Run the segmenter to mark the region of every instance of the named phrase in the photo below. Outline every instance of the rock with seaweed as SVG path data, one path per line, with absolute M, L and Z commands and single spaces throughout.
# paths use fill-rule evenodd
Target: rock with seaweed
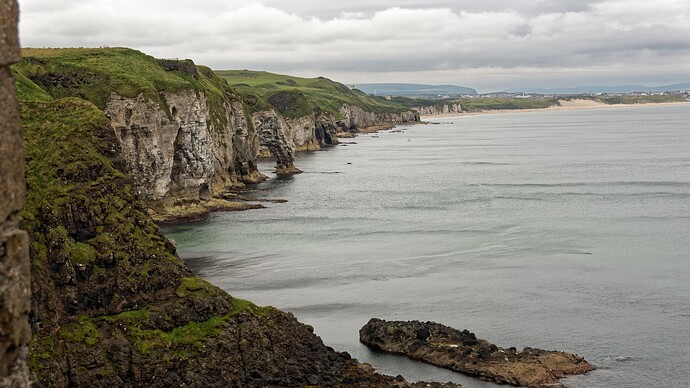
M 514 348 L 503 349 L 483 339 L 479 339 L 472 333 L 467 330 L 462 331 L 433 322 L 408 321 L 388 321 L 373 318 L 360 331 L 360 341 L 373 349 L 407 356 L 462 373 L 503 384 L 540 388 L 558 386 L 558 380 L 567 375 L 588 373 L 596 368 L 580 356 L 558 351 L 549 351 L 533 348 L 524 348 L 521 352 Z

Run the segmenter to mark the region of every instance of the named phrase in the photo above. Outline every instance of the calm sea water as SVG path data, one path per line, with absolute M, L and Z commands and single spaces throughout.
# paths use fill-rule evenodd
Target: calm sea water
M 293 312 L 300 321 L 312 325 L 326 343 L 392 375 L 402 374 L 409 380 L 457 381 L 468 387 L 490 387 L 494 385 L 399 357 L 373 353 L 358 342 L 358 329 L 371 318 L 431 320 L 470 331 L 501 346 L 532 347 L 563 350 L 583 355 L 600 369 L 585 376 L 571 377 L 563 381 L 571 387 L 690 387 L 690 123 L 690 106 L 504 114 L 445 119 L 439 124 L 397 128 L 405 131 L 361 136 L 331 150 L 300 155 L 297 164 L 304 174 L 261 184 L 256 196 L 289 200 L 261 210 L 215 214 L 201 222 L 167 228 L 166 233 L 177 241 L 179 253 L 197 273 L 238 297 Z M 261 165 L 270 177 L 271 163 Z

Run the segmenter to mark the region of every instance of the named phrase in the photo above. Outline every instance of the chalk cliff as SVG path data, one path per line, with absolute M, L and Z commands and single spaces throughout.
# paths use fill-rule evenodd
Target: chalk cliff
M 294 141 L 290 138 L 291 132 L 291 128 L 280 114 L 272 110 L 256 112 L 252 116 L 253 122 L 261 140 L 261 145 L 267 148 L 276 160 L 276 173 L 280 175 L 287 175 L 301 172 L 294 167 Z
M 211 111 L 204 91 L 187 90 L 176 93 L 160 92 L 170 110 L 170 114 L 164 111 L 158 102 L 147 99 L 141 94 L 135 98 L 126 98 L 113 93 L 104 111 L 114 129 L 122 149 L 122 155 L 126 159 L 137 184 L 137 188 L 145 199 L 160 200 L 168 197 L 197 199 L 206 197 L 243 182 L 254 182 L 261 179 L 255 167 L 255 160 L 258 153 L 259 137 L 247 124 L 242 104 L 237 101 L 225 101 L 220 112 L 224 120 L 215 124 L 211 122 Z
M 291 138 L 297 151 L 309 151 L 318 150 L 324 147 L 332 145 L 337 145 L 339 142 L 336 134 L 341 130 L 334 116 L 325 112 L 319 112 L 293 119 L 286 120 L 290 128 Z
M 195 64 L 190 60 L 158 60 L 137 51 L 126 49 L 61 49 L 47 50 L 31 49 L 26 51 L 25 60 L 14 68 L 25 81 L 22 85 L 33 83 L 51 98 L 74 96 L 89 100 L 104 112 L 115 132 L 121 154 L 133 176 L 138 195 L 165 220 L 167 215 L 185 217 L 187 205 L 202 203 L 221 196 L 228 190 L 265 179 L 256 168 L 260 139 L 238 95 L 209 69 Z M 45 99 L 43 95 L 28 92 L 21 95 L 25 100 Z M 139 69 L 130 73 L 114 72 L 113 67 Z M 85 63 L 92 63 L 87 69 Z
M 460 113 L 463 112 L 462 106 L 458 103 L 449 103 L 443 104 L 430 106 L 426 106 L 417 108 L 421 116 L 430 116 L 442 114 Z
M 343 122 L 345 127 L 349 130 L 353 132 L 363 128 L 385 125 L 390 125 L 419 122 L 420 121 L 419 112 L 412 110 L 401 112 L 372 112 L 366 111 L 361 107 L 344 104 L 340 109 L 340 113 L 344 118 Z

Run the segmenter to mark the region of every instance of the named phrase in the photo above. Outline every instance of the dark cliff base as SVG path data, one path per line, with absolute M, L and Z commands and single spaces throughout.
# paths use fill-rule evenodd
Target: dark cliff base
M 29 385 L 27 359 L 31 334 L 28 322 L 30 307 L 30 283 L 28 237 L 26 233 L 20 229 L 18 213 L 24 205 L 26 189 L 24 179 L 24 154 L 14 79 L 8 66 L 20 59 L 17 33 L 18 7 L 15 0 L 0 0 L 0 242 L 0 387 L 23 387 Z
M 407 322 L 373 319 L 360 330 L 360 341 L 374 349 L 392 353 L 401 354 L 462 373 L 503 384 L 532 387 L 552 387 L 558 384 L 558 380 L 566 375 L 588 373 L 596 368 L 579 356 L 562 352 L 528 348 L 518 351 L 514 348 L 505 349 L 497 347 L 485 340 L 477 339 L 475 335 L 466 330 L 460 331 L 437 323 L 413 321 Z

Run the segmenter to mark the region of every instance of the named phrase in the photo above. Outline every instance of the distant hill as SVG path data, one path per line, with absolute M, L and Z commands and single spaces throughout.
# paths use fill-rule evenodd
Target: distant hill
M 510 92 L 536 93 L 539 94 L 575 94 L 598 93 L 621 93 L 644 92 L 658 92 L 678 90 L 690 90 L 690 83 L 680 83 L 676 84 L 659 86 L 630 85 L 612 86 L 587 86 L 567 88 L 533 88 L 529 87 L 519 88 L 513 88 L 506 91 Z
M 368 94 L 373 94 L 381 96 L 418 96 L 441 95 L 447 95 L 451 97 L 465 95 L 478 95 L 477 91 L 471 88 L 453 85 L 432 85 L 420 84 L 398 83 L 365 83 L 361 84 L 355 84 L 356 88 Z

